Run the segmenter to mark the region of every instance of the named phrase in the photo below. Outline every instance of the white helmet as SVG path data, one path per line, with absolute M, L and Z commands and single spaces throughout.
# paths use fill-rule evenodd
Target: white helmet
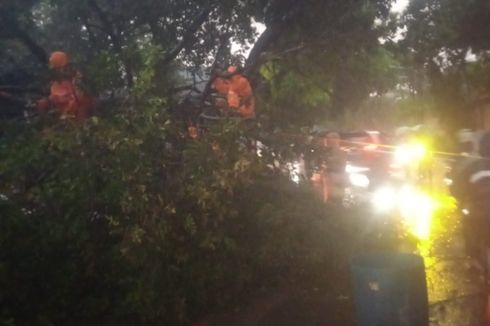
M 457 136 L 459 142 L 461 143 L 474 142 L 475 140 L 475 136 L 474 132 L 469 129 L 462 129 L 458 131 Z
M 403 126 L 398 128 L 395 131 L 395 136 L 398 137 L 402 137 L 411 132 L 411 128 L 406 126 Z

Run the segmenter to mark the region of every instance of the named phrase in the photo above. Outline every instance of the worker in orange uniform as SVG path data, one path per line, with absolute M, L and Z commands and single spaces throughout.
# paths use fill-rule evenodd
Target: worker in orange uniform
M 193 139 L 197 139 L 199 136 L 199 129 L 195 126 L 196 125 L 190 124 L 187 129 L 189 138 Z
M 239 70 L 237 66 L 231 66 L 227 69 L 227 73 L 223 74 L 215 79 L 213 83 L 213 88 L 219 93 L 227 97 L 226 98 L 228 108 L 238 113 L 238 115 L 245 119 L 251 119 L 255 118 L 255 98 L 249 81 Z
M 51 54 L 49 60 L 49 66 L 55 74 L 50 86 L 50 96 L 42 99 L 37 102 L 38 111 L 45 112 L 53 108 L 59 111 L 61 115 L 61 119 L 74 118 L 80 121 L 83 121 L 92 115 L 95 107 L 95 100 L 81 85 L 81 73 L 71 65 L 67 54 L 60 51 L 56 51 Z
M 341 140 L 339 134 L 335 132 L 329 132 L 324 140 L 324 144 L 327 150 L 325 177 L 326 176 L 324 192 L 324 198 L 329 201 L 334 203 L 341 204 L 344 198 L 345 193 L 346 177 L 345 168 L 346 170 L 347 157 L 345 152 L 340 147 Z
M 311 178 L 312 183 L 316 191 L 320 194 L 323 201 L 338 204 L 342 204 L 344 198 L 345 186 L 345 181 L 346 153 L 340 148 L 340 135 L 334 132 L 330 132 L 324 137 L 318 139 L 317 147 L 315 151 L 317 158 L 314 164 L 316 168 Z

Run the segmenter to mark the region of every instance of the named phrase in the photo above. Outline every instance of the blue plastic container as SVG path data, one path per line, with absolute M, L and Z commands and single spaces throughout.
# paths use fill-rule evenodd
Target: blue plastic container
M 429 322 L 428 311 L 428 298 L 424 262 L 421 256 L 409 254 L 394 254 L 371 254 L 358 257 L 353 260 L 351 267 L 357 321 L 359 326 L 428 326 Z

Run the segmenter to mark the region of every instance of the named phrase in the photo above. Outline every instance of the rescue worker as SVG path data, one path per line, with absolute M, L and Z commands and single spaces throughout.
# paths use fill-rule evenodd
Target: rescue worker
M 189 124 L 187 131 L 188 131 L 188 135 L 190 139 L 197 139 L 199 136 L 199 131 L 198 127 L 197 127 L 193 124 Z
M 42 99 L 37 102 L 37 107 L 40 112 L 45 112 L 55 108 L 60 114 L 60 119 L 75 118 L 80 121 L 83 121 L 92 115 L 95 108 L 95 99 L 82 87 L 81 82 L 82 74 L 70 64 L 68 55 L 60 51 L 54 51 L 49 58 L 49 67 L 53 73 L 53 79 L 50 85 L 50 96 Z
M 248 78 L 243 75 L 237 66 L 229 66 L 226 73 L 219 73 L 219 76 L 213 81 L 213 88 L 220 94 L 226 97 L 226 104 L 228 108 L 236 112 L 241 117 L 245 119 L 254 119 L 256 115 L 255 112 L 255 98 Z
M 311 139 L 311 146 L 308 150 L 306 157 L 308 164 L 308 169 L 311 170 L 311 175 L 310 180 L 315 190 L 321 197 L 325 203 L 328 199 L 328 191 L 327 178 L 326 163 L 326 159 L 328 155 L 328 151 L 323 137 L 316 136 Z
M 468 254 L 472 257 L 477 259 L 487 273 L 488 271 L 488 259 L 485 248 L 489 246 L 490 226 L 490 132 L 486 132 L 479 142 L 479 154 L 481 158 L 474 158 L 470 161 L 465 161 L 464 169 L 456 170 L 459 174 L 453 178 L 452 193 L 458 200 L 465 213 L 463 217 L 463 231 Z
M 468 183 L 465 181 L 469 179 L 474 165 L 480 160 L 480 156 L 477 150 L 475 135 L 471 130 L 463 129 L 458 132 L 458 136 L 460 156 L 456 160 L 454 164 L 451 168 L 451 171 L 449 176 L 452 181 L 452 184 L 450 189 L 452 194 L 458 199 L 460 205 L 464 210 L 467 200 L 466 196 L 469 196 L 469 189 L 467 189 Z
M 478 265 L 471 261 L 469 266 L 483 273 L 486 284 L 486 292 L 488 293 L 490 270 L 490 200 L 490 132 L 486 131 L 481 137 L 478 143 L 478 152 L 481 158 L 469 163 L 464 174 L 466 178 L 453 184 L 453 188 L 458 191 L 456 194 L 463 196 L 465 212 L 463 219 L 463 233 L 466 245 L 467 252 L 469 256 L 477 260 Z M 490 325 L 490 295 L 487 299 L 487 305 L 485 313 L 486 322 L 485 325 Z
M 324 142 L 327 149 L 326 166 L 326 193 L 325 198 L 333 202 L 341 204 L 344 198 L 345 184 L 346 178 L 345 171 L 347 160 L 346 153 L 340 148 L 340 134 L 333 132 L 331 132 L 326 135 Z

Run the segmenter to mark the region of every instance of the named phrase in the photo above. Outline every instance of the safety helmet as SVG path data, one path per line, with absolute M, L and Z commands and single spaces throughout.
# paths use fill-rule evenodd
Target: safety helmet
M 462 129 L 458 131 L 457 136 L 458 139 L 460 143 L 467 143 L 475 141 L 474 134 L 470 129 Z
M 189 126 L 188 129 L 188 133 L 190 137 L 190 138 L 194 139 L 198 138 L 199 134 L 198 128 L 197 128 L 194 126 Z
M 69 60 L 68 55 L 64 52 L 60 51 L 56 51 L 52 53 L 51 54 L 49 58 L 49 67 L 52 69 L 57 69 L 65 67 L 69 62 Z

